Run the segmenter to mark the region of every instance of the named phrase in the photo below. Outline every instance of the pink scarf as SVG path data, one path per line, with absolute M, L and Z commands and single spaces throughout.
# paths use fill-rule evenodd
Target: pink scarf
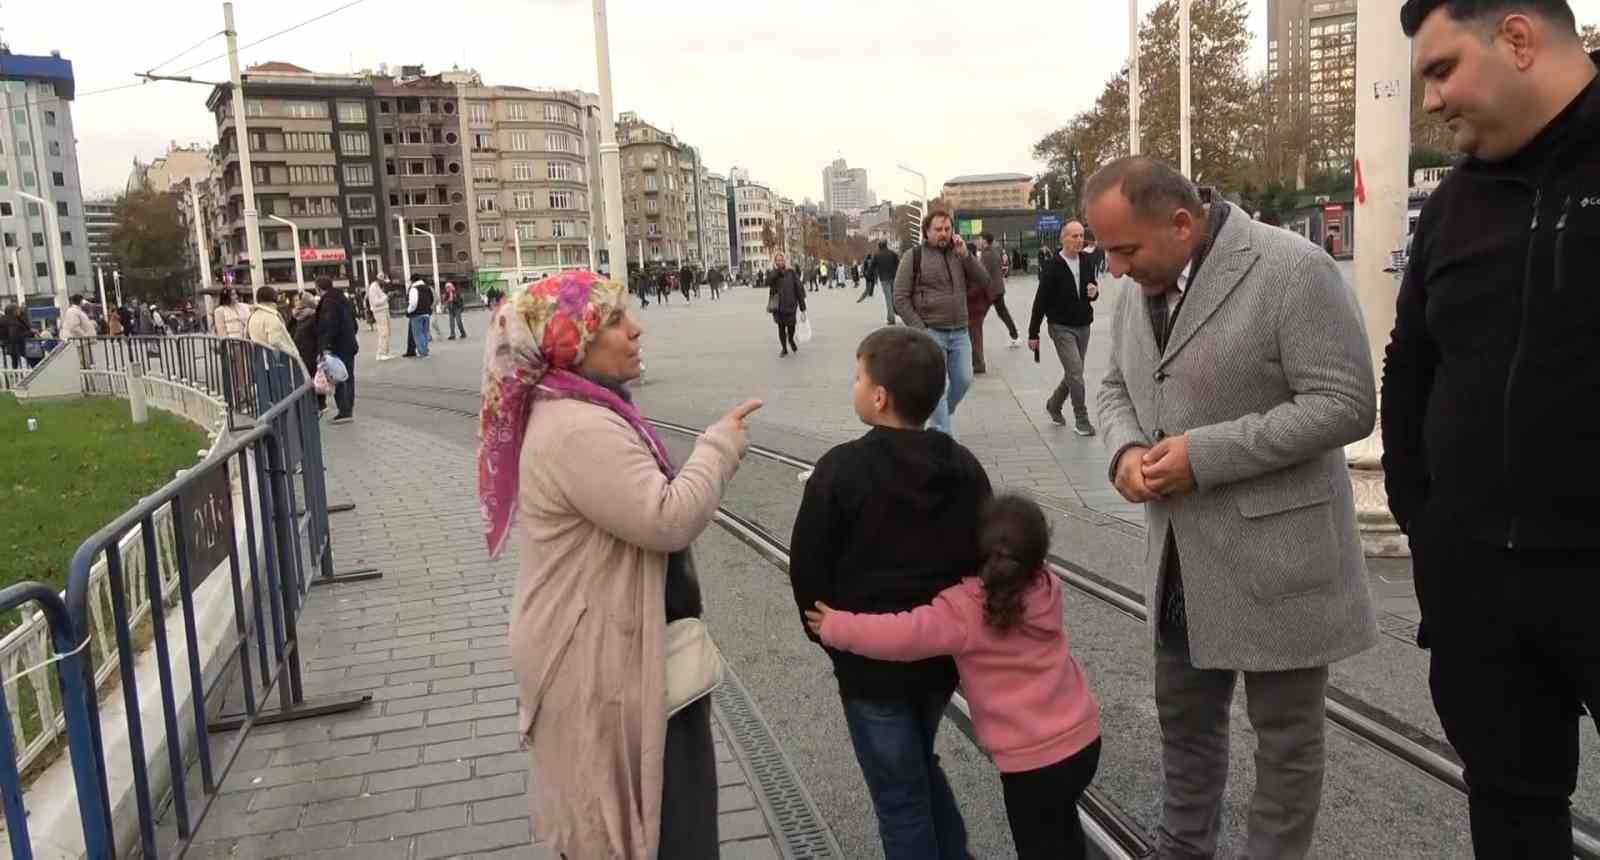
M 496 557 L 504 548 L 517 508 L 522 448 L 531 411 L 537 401 L 576 399 L 606 407 L 623 418 L 639 434 L 664 474 L 676 474 L 662 441 L 632 403 L 607 388 L 572 372 L 610 314 L 628 301 L 624 285 L 603 280 L 591 272 L 565 272 L 515 290 L 495 312 L 486 339 L 483 403 L 480 415 L 479 493 L 490 557 Z

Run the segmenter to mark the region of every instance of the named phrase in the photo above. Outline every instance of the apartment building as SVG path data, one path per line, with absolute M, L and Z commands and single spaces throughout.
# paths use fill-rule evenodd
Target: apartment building
M 295 247 L 290 227 L 271 216 L 292 221 L 299 233 L 299 257 L 307 283 L 322 275 L 344 284 L 356 276 L 351 261 L 363 247 L 382 260 L 388 257 L 384 229 L 387 202 L 380 192 L 379 177 L 383 168 L 372 82 L 364 77 L 320 74 L 288 63 L 272 62 L 248 68 L 242 82 L 257 209 L 260 215 L 263 266 L 269 285 L 295 282 Z M 214 88 L 206 104 L 217 120 L 220 167 L 222 277 L 238 284 L 249 284 L 251 263 L 245 238 L 244 198 L 230 84 Z
M 730 194 L 735 220 L 731 228 L 737 238 L 739 270 L 747 275 L 772 268 L 773 252 L 782 248 L 781 241 L 774 234 L 775 243 L 771 248 L 766 244 L 767 231 L 772 229 L 776 213 L 777 198 L 768 187 L 745 178 L 733 179 Z
M 945 182 L 941 193 L 952 209 L 1030 209 L 1028 198 L 1032 190 L 1033 178 L 1026 173 L 994 173 L 959 176 Z
M 624 112 L 617 118 L 616 133 L 621 152 L 623 205 L 630 267 L 666 266 L 676 268 L 688 260 L 688 195 L 684 194 L 680 144 L 675 135 L 662 131 L 631 112 Z
M 1268 74 L 1287 77 L 1284 111 L 1306 111 L 1323 145 L 1314 156 L 1314 163 L 1324 169 L 1347 167 L 1353 158 L 1356 57 L 1356 0 L 1271 0 L 1268 5 Z
M 867 173 L 864 168 L 850 168 L 845 159 L 841 158 L 834 161 L 822 171 L 823 192 L 824 198 L 822 208 L 824 212 L 842 211 L 848 214 L 855 214 L 876 204 L 876 196 L 869 187 Z
M 591 166 L 598 159 L 598 139 L 592 119 L 597 98 L 588 93 L 507 86 L 485 86 L 476 81 L 461 88 L 464 113 L 463 156 L 471 181 L 469 226 L 482 269 L 532 275 L 537 272 L 591 266 L 596 230 L 603 230 L 603 200 Z
M 15 297 L 19 284 L 30 305 L 48 306 L 54 301 L 49 236 L 50 224 L 40 203 L 26 202 L 14 192 L 22 192 L 43 199 L 56 216 L 66 293 L 94 294 L 72 110 L 76 90 L 72 64 L 54 51 L 49 56 L 15 55 L 0 44 L 0 107 L 4 107 L 4 119 L 0 121 L 0 229 L 5 263 L 0 280 L 0 296 Z
M 705 239 L 705 263 L 707 267 L 730 270 L 733 265 L 730 245 L 727 180 L 719 174 L 707 172 L 702 169 L 700 175 L 701 198 L 700 205 L 700 230 Z
M 474 272 L 472 239 L 469 230 L 469 190 L 462 144 L 461 107 L 457 86 L 438 75 L 425 75 L 422 66 L 401 66 L 399 76 L 372 77 L 383 167 L 375 187 L 346 197 L 351 213 L 376 213 L 378 194 L 386 200 L 388 216 L 381 229 L 353 228 L 350 244 L 358 257 L 362 248 L 378 248 L 378 233 L 392 234 L 385 260 L 390 278 L 402 278 L 408 265 L 413 278 L 421 276 L 431 279 L 436 254 L 439 280 L 467 284 Z M 400 225 L 404 223 L 405 241 L 400 242 Z

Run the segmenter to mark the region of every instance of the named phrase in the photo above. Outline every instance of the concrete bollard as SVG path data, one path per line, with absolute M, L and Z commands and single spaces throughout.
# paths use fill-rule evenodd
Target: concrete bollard
M 127 372 L 127 388 L 132 420 L 135 425 L 145 424 L 148 419 L 143 383 L 144 369 L 142 363 L 134 362 L 129 365 Z

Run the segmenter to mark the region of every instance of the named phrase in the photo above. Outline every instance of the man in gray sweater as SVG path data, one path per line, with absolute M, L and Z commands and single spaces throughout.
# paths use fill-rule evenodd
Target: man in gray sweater
M 983 268 L 960 237 L 954 234 L 951 217 L 947 212 L 936 210 L 926 216 L 922 225 L 924 243 L 902 257 L 894 280 L 893 299 L 895 311 L 906 325 L 925 330 L 941 347 L 945 354 L 947 383 L 943 396 L 928 422 L 929 426 L 953 436 L 953 414 L 973 381 L 973 353 L 968 328 L 967 300 L 970 289 L 987 301 L 988 280 Z

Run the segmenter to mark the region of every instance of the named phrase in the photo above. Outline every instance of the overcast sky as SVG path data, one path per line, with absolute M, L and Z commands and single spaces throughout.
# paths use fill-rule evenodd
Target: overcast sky
M 895 170 L 899 162 L 927 173 L 930 197 L 947 177 L 971 173 L 1036 170 L 1031 144 L 1087 106 L 1126 59 L 1126 7 L 1106 0 L 1007 0 L 994 6 L 949 0 L 810 0 L 802 4 L 762 2 L 609 0 L 615 109 L 629 110 L 699 146 L 710 169 L 723 173 L 736 164 L 793 199 L 821 199 L 821 169 L 837 156 L 866 169 L 880 198 L 905 199 L 917 180 Z M 221 2 L 168 0 L 155 5 L 87 0 L 11 0 L 0 5 L 4 38 L 18 54 L 43 54 L 54 48 L 74 63 L 80 100 L 73 107 L 86 195 L 121 190 L 135 156 L 147 161 L 163 152 L 169 141 L 215 143 L 215 124 L 204 108 L 206 87 L 162 82 L 94 96 L 91 91 L 126 83 L 214 32 L 218 36 L 157 71 L 169 74 L 224 52 Z M 325 72 L 421 63 L 430 73 L 456 65 L 478 69 L 487 83 L 597 90 L 590 0 L 364 0 L 355 6 L 241 52 L 245 65 L 277 59 Z M 336 8 L 350 0 L 240 0 L 234 5 L 241 46 Z M 1266 0 L 1249 0 L 1255 37 L 1250 66 L 1263 66 Z M 1600 0 L 1572 0 L 1580 21 L 1600 22 Z M 197 79 L 226 80 L 226 59 L 190 71 Z M 1140 0 L 1146 12 L 1159 0 Z

